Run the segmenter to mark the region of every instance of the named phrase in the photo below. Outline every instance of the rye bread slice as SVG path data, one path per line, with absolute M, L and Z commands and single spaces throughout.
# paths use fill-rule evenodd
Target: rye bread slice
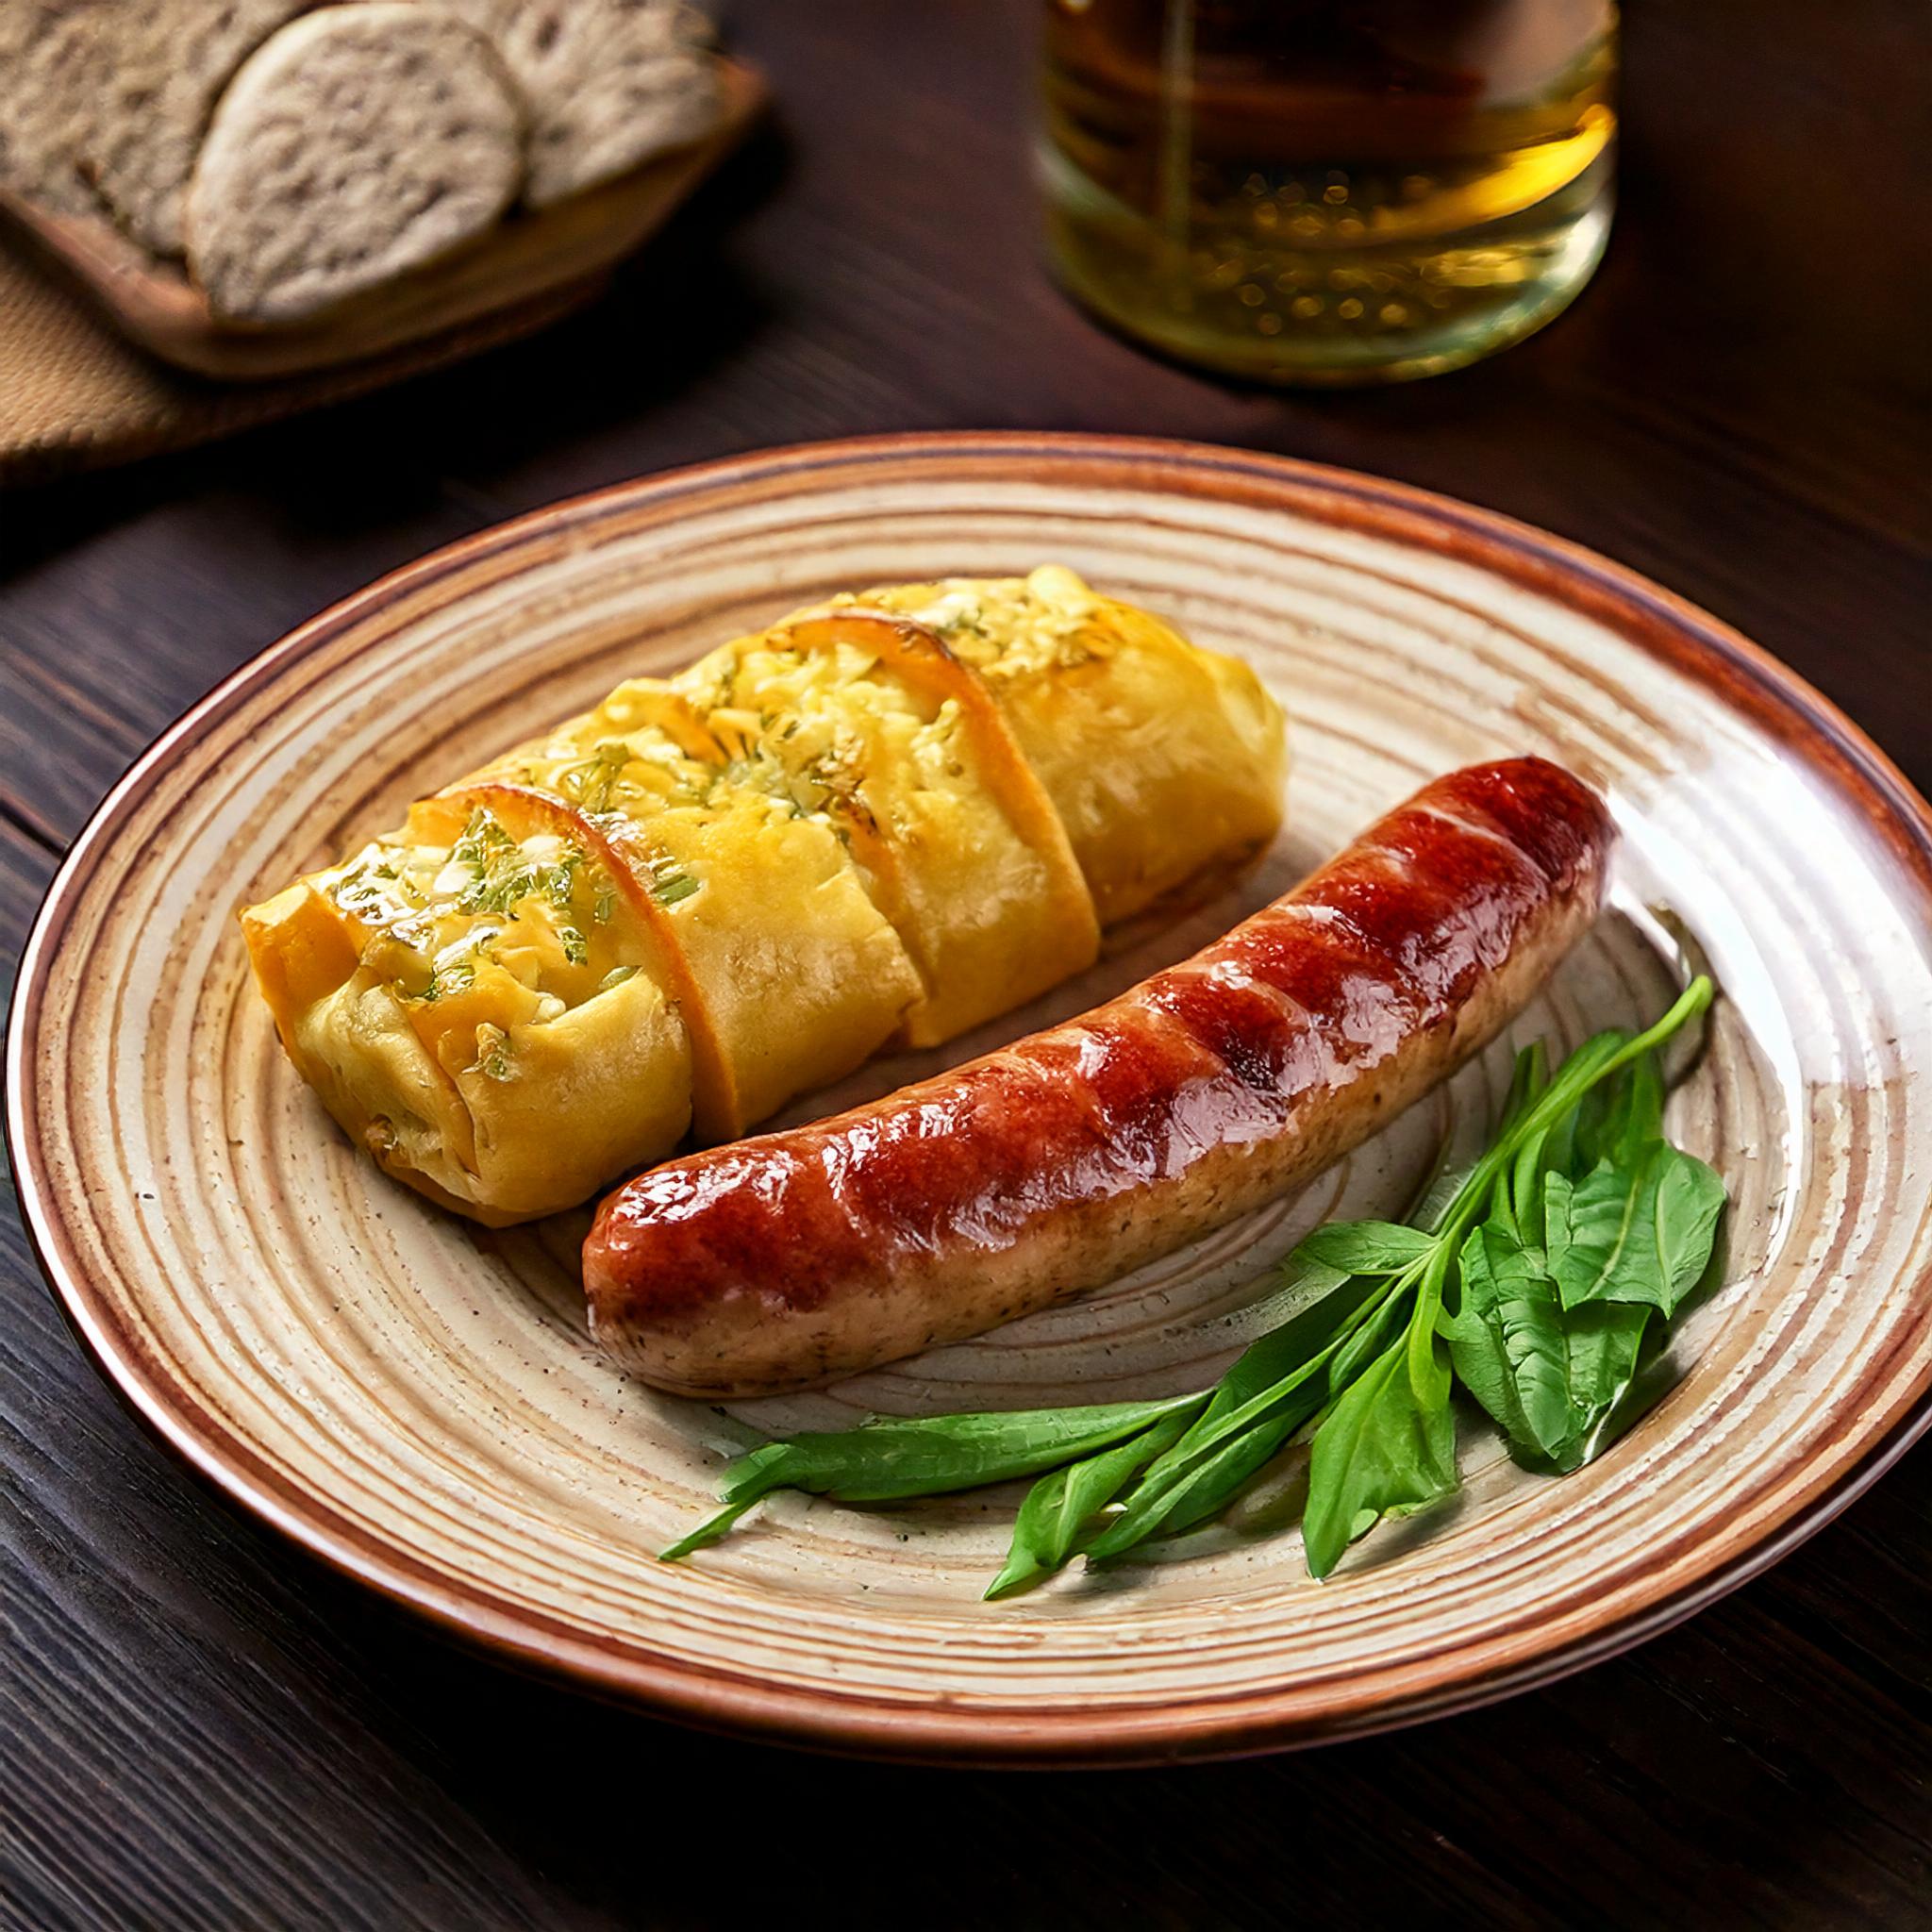
M 528 103 L 531 116 L 525 202 L 541 207 L 704 137 L 716 124 L 723 107 L 706 17 L 679 0 L 434 0 L 451 8 L 492 37 Z
M 491 226 L 516 197 L 523 178 L 524 111 L 514 85 L 488 37 L 449 12 L 402 0 L 368 0 L 310 14 L 282 28 L 245 63 L 222 99 L 194 170 L 188 198 L 187 235 L 190 269 L 216 312 L 240 321 L 284 322 L 305 318 L 449 252 Z
M 108 8 L 104 69 L 81 159 L 82 170 L 123 228 L 156 256 L 175 257 L 183 252 L 185 194 L 197 152 L 222 92 L 244 60 L 284 24 L 312 7 L 316 0 L 118 0 Z

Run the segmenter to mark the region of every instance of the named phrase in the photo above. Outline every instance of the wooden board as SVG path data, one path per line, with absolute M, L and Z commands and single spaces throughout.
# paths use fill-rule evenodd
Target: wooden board
M 0 215 L 42 258 L 54 263 L 129 340 L 175 367 L 233 382 L 281 378 L 357 361 L 448 330 L 551 291 L 579 288 L 588 300 L 607 272 L 651 236 L 743 137 L 767 102 L 766 87 L 753 68 L 722 59 L 723 117 L 707 139 L 546 208 L 516 212 L 477 242 L 421 270 L 353 298 L 323 316 L 279 326 L 239 324 L 219 318 L 178 264 L 155 260 L 104 218 L 57 214 L 0 187 Z

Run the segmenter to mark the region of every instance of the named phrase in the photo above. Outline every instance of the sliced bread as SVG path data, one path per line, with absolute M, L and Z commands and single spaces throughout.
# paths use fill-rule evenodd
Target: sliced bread
M 245 63 L 222 99 L 195 167 L 187 203 L 189 267 L 217 313 L 239 320 L 284 322 L 307 317 L 453 250 L 491 225 L 517 195 L 523 175 L 523 110 L 515 87 L 488 37 L 451 13 L 402 0 L 370 0 L 309 14 L 280 30 Z
M 111 10 L 108 0 L 0 0 L 0 182 L 21 194 L 62 213 L 100 213 L 99 204 L 80 171 L 79 162 L 92 134 L 101 94 Z
M 451 7 L 492 38 L 529 104 L 531 123 L 525 200 L 541 207 L 701 138 L 716 125 L 722 105 L 707 18 L 679 0 L 432 0 Z
M 169 258 L 182 254 L 185 192 L 200 145 L 222 91 L 245 59 L 285 23 L 310 8 L 315 0 L 120 0 L 107 9 L 110 19 L 100 93 L 81 157 L 82 169 L 121 225 L 152 253 Z

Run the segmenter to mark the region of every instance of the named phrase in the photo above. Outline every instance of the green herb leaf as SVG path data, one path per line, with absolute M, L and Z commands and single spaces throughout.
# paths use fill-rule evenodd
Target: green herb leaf
M 1455 1373 L 1508 1437 L 1512 1447 L 1536 1457 L 1550 1457 L 1577 1431 L 1578 1421 L 1572 1400 L 1568 1352 L 1560 1304 L 1541 1255 L 1524 1247 L 1511 1232 L 1491 1223 L 1472 1231 L 1460 1254 L 1461 1308 L 1446 1324 Z
M 658 1560 L 674 1563 L 722 1540 L 760 1498 L 758 1494 L 726 1505 L 686 1535 L 658 1553 Z
M 873 1419 L 847 1432 L 802 1434 L 760 1447 L 726 1469 L 722 1486 L 723 1499 L 733 1502 L 786 1486 L 851 1501 L 881 1501 L 963 1490 L 1031 1474 L 1119 1441 L 1176 1410 L 1199 1407 L 1199 1393 L 1158 1401 L 1058 1409 L 963 1414 L 922 1419 Z
M 1654 1050 L 1638 1055 L 1589 1096 L 1579 1111 L 1576 1132 L 1577 1154 L 1586 1170 L 1606 1161 L 1630 1166 L 1650 1142 L 1663 1138 L 1664 1088 L 1659 1055 Z
M 1257 1428 L 1274 1430 L 1276 1445 L 1319 1411 L 1374 1349 L 1381 1345 L 1403 1308 L 1403 1297 L 1387 1282 L 1342 1276 L 1321 1299 L 1251 1346 L 1218 1385 L 1209 1406 L 1174 1446 L 1157 1460 L 1126 1498 L 1123 1511 L 1087 1551 L 1094 1562 L 1109 1560 L 1187 1515 L 1191 1521 L 1198 1497 L 1224 1476 L 1224 1451 L 1246 1441 Z
M 1463 1252 L 1461 1266 L 1462 1308 L 1445 1326 L 1457 1376 L 1505 1432 L 1513 1457 L 1528 1468 L 1566 1471 L 1587 1459 L 1602 1424 L 1630 1388 L 1651 1310 L 1644 1307 L 1601 1301 L 1565 1311 L 1541 1257 L 1520 1248 L 1494 1224 L 1474 1231 Z
M 1305 1405 L 1289 1406 L 1272 1419 L 1223 1441 L 1221 1446 L 1171 1487 L 1157 1524 L 1136 1541 L 1156 1536 L 1173 1537 L 1195 1527 L 1221 1513 L 1243 1487 L 1274 1457 L 1316 1412 L 1320 1395 L 1312 1392 Z
M 1042 1476 L 1030 1491 L 1017 1517 L 1012 1541 L 1005 1565 L 984 1594 L 988 1600 L 1008 1594 L 1041 1576 L 1062 1568 L 1074 1551 L 1082 1531 L 1137 1473 L 1178 1440 L 1208 1397 L 1203 1393 L 1193 1408 L 1181 1408 L 1123 1441 Z
M 1406 1335 L 1377 1357 L 1343 1392 L 1315 1435 L 1304 1526 L 1307 1566 L 1312 1576 L 1326 1577 L 1348 1546 L 1385 1515 L 1420 1509 L 1455 1491 L 1455 1417 L 1447 1403 L 1431 1408 L 1419 1401 L 1408 1372 Z
M 1428 1255 L 1433 1245 L 1432 1237 L 1420 1228 L 1389 1222 L 1363 1220 L 1330 1224 L 1314 1230 L 1295 1248 L 1293 1259 L 1313 1261 L 1349 1274 L 1395 1274 Z
M 1573 1187 L 1555 1174 L 1547 1179 L 1545 1212 L 1552 1272 L 1566 1308 L 1594 1300 L 1647 1304 L 1669 1319 L 1707 1266 L 1725 1197 L 1723 1180 L 1705 1163 L 1659 1140 L 1644 1146 L 1629 1167 L 1602 1161 Z
M 1550 1453 L 1550 1465 L 1561 1474 L 1576 1468 L 1594 1455 L 1603 1425 L 1621 1403 L 1634 1381 L 1652 1309 L 1641 1305 L 1604 1302 L 1589 1304 L 1564 1314 L 1563 1321 L 1569 1361 L 1572 1400 L 1578 1420 L 1570 1436 Z

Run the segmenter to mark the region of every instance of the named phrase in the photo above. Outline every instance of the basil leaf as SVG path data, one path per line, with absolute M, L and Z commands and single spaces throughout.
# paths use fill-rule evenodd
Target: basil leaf
M 1407 1335 L 1378 1356 L 1343 1392 L 1315 1435 L 1303 1531 L 1308 1570 L 1318 1579 L 1329 1574 L 1349 1544 L 1388 1513 L 1410 1511 L 1439 1500 L 1456 1488 L 1454 1412 L 1446 1403 L 1431 1409 L 1418 1401 L 1407 1369 Z
M 959 1491 L 1031 1474 L 1122 1441 L 1171 1413 L 1199 1406 L 1198 1393 L 1160 1401 L 1042 1410 L 976 1413 L 920 1419 L 874 1419 L 848 1432 L 801 1434 L 764 1445 L 726 1468 L 720 1494 L 728 1504 L 756 1498 L 780 1488 L 792 1488 L 851 1501 L 883 1501 Z
M 1313 1261 L 1347 1274 L 1396 1274 L 1428 1254 L 1433 1244 L 1431 1237 L 1422 1229 L 1394 1223 L 1364 1220 L 1328 1224 L 1315 1230 L 1295 1248 L 1292 1259 Z
M 1193 1408 L 1179 1410 L 1121 1442 L 1041 1476 L 1029 1492 L 1018 1515 L 1006 1564 L 983 1594 L 989 1600 L 1007 1595 L 1040 1576 L 1059 1570 L 1073 1552 L 1082 1530 L 1111 1501 L 1135 1474 L 1178 1440 L 1207 1397 L 1201 1396 Z
M 1705 1163 L 1659 1140 L 1642 1147 L 1632 1166 L 1602 1161 L 1574 1185 L 1555 1174 L 1546 1178 L 1545 1213 L 1550 1266 L 1566 1309 L 1594 1300 L 1648 1304 L 1669 1318 L 1707 1267 L 1725 1197 L 1723 1180 Z

